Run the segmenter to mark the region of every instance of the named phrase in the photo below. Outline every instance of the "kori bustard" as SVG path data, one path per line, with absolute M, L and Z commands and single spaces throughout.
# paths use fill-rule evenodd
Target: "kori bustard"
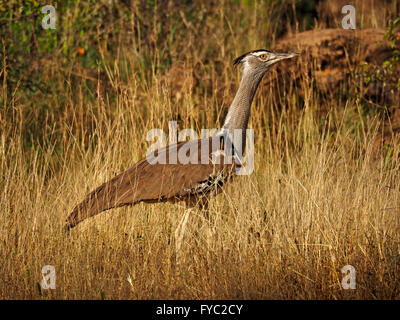
M 278 53 L 263 49 L 259 49 L 245 53 L 234 60 L 234 65 L 242 65 L 242 75 L 239 88 L 231 104 L 222 128 L 216 135 L 201 141 L 195 140 L 169 145 L 156 151 L 153 155 L 138 162 L 131 168 L 98 187 L 86 196 L 84 200 L 74 208 L 67 219 L 66 229 L 68 230 L 84 220 L 106 210 L 126 205 L 132 205 L 142 202 L 185 201 L 190 204 L 199 203 L 203 205 L 207 202 L 210 194 L 217 193 L 224 184 L 235 175 L 235 171 L 240 162 L 234 161 L 224 161 L 224 155 L 220 157 L 219 162 L 211 161 L 215 153 L 215 146 L 221 147 L 221 142 L 228 132 L 238 129 L 242 130 L 241 146 L 233 146 L 233 151 L 237 147 L 244 152 L 246 137 L 246 131 L 250 114 L 250 108 L 255 94 L 261 80 L 270 67 L 279 61 L 297 56 L 299 53 Z M 181 148 L 185 148 L 193 153 L 189 157 L 198 159 L 197 163 L 179 163 L 170 159 L 176 159 Z M 155 161 L 155 157 L 167 159 L 163 164 Z M 204 150 L 208 150 L 206 156 L 210 161 L 204 164 Z

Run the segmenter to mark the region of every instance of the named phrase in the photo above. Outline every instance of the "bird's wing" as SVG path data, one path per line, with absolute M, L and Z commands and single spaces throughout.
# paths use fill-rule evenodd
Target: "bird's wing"
M 137 203 L 142 201 L 149 202 L 164 201 L 183 198 L 201 193 L 207 193 L 215 187 L 221 186 L 232 174 L 236 164 L 224 164 L 224 155 L 221 155 L 219 163 L 202 163 L 207 159 L 211 159 L 212 153 L 218 151 L 220 147 L 216 137 L 206 138 L 167 146 L 158 150 L 153 154 L 138 162 L 134 166 L 100 186 L 89 194 L 80 204 L 76 206 L 67 219 L 67 228 L 71 228 L 81 221 L 111 208 Z M 190 162 L 185 164 L 185 160 Z

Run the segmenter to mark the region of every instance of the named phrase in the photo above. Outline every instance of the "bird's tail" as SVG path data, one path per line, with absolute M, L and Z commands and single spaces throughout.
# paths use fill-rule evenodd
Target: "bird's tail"
M 115 188 L 110 180 L 109 182 L 105 183 L 87 195 L 85 199 L 79 204 L 75 207 L 68 217 L 66 221 L 65 230 L 69 230 L 74 227 L 79 223 L 84 220 L 88 218 L 98 214 L 103 211 L 107 210 L 116 206 L 115 199 Z

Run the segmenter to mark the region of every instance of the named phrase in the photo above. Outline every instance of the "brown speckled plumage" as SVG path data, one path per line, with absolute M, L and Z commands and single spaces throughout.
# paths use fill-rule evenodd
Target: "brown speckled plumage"
M 221 156 L 220 162 L 215 164 L 211 161 L 207 164 L 201 164 L 201 142 L 197 140 L 189 143 L 197 143 L 196 154 L 190 156 L 198 159 L 198 163 L 192 163 L 184 164 L 180 163 L 172 164 L 168 161 L 171 149 L 173 154 L 178 152 L 188 142 L 183 142 L 162 148 L 157 151 L 157 156 L 165 152 L 167 164 L 156 163 L 152 164 L 145 158 L 126 171 L 106 182 L 87 195 L 84 200 L 73 209 L 67 219 L 66 229 L 70 229 L 83 220 L 109 209 L 126 205 L 133 205 L 140 202 L 156 202 L 185 200 L 189 202 L 197 202 L 192 200 L 208 198 L 209 193 L 218 193 L 225 182 L 233 176 L 237 167 L 234 160 L 232 164 L 224 164 L 224 157 Z M 240 150 L 244 150 L 246 137 L 245 133 L 250 113 L 251 104 L 261 79 L 270 66 L 281 60 L 293 57 L 298 54 L 281 54 L 262 49 L 258 49 L 247 53 L 235 59 L 234 64 L 242 64 L 242 77 L 239 88 L 230 107 L 222 129 L 216 136 L 206 139 L 208 158 L 211 159 L 216 146 L 220 147 L 220 142 L 214 144 L 212 139 L 220 139 L 228 131 L 236 129 L 242 129 L 243 135 Z

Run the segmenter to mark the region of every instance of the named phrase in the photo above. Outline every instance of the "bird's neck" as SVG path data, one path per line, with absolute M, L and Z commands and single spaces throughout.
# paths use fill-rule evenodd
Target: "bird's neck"
M 241 151 L 241 153 L 244 152 L 246 145 L 246 133 L 250 112 L 251 105 L 255 94 L 264 73 L 251 73 L 253 74 L 244 73 L 240 83 L 239 88 L 229 109 L 223 126 L 220 132 L 221 134 L 225 135 L 226 133 L 235 135 L 235 131 L 240 128 L 241 132 L 241 139 L 239 144 L 235 143 L 235 148 L 239 148 Z
M 239 88 L 231 104 L 224 122 L 222 129 L 226 129 L 231 130 L 240 129 L 246 131 L 250 114 L 250 110 L 253 99 L 260 82 L 264 74 L 265 73 L 244 73 L 241 80 Z

